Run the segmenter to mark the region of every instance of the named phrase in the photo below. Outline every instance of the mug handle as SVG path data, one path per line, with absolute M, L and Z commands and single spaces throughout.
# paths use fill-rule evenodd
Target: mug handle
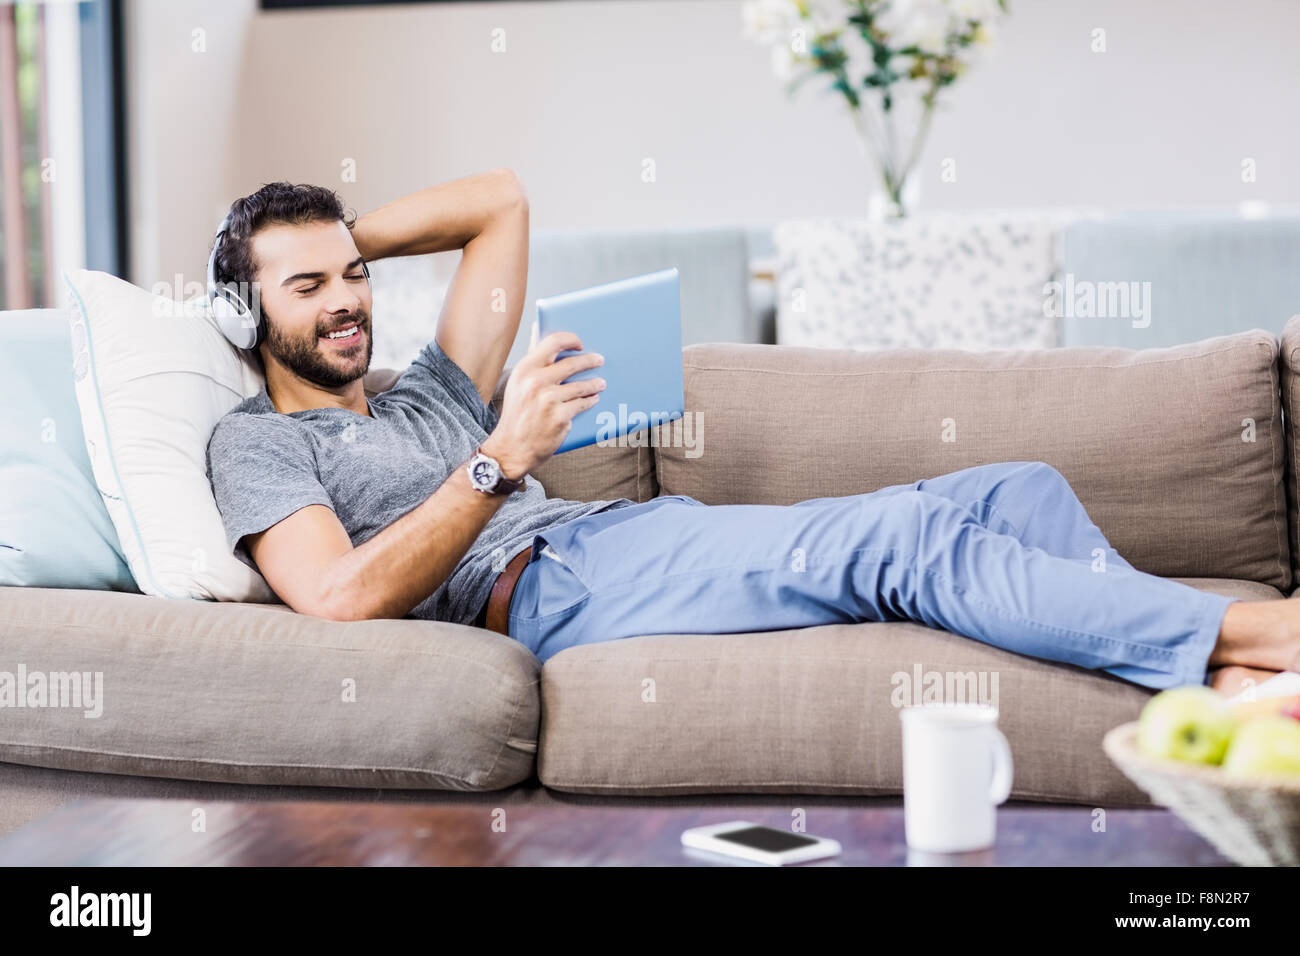
M 1003 804 L 1009 797 L 1011 792 L 1014 766 L 1009 742 L 1000 730 L 994 727 L 991 743 L 993 754 L 993 771 L 990 792 L 990 797 L 995 805 Z

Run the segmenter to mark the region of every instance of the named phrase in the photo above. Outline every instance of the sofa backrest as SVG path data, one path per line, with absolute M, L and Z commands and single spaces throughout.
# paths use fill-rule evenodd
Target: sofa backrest
M 1280 388 L 1286 437 L 1285 446 L 1286 455 L 1285 484 L 1288 501 L 1288 526 L 1293 583 L 1300 584 L 1300 444 L 1300 429 L 1296 428 L 1300 416 L 1300 315 L 1295 315 L 1286 323 L 1281 337 L 1278 367 L 1280 379 Z
M 683 349 L 687 421 L 660 426 L 654 439 L 659 494 L 686 494 L 706 503 L 790 503 L 811 498 L 857 494 L 996 461 L 1045 461 L 1065 475 L 1092 518 L 1118 552 L 1140 569 L 1167 577 L 1225 577 L 1256 581 L 1289 591 L 1292 579 L 1283 475 L 1285 451 L 1277 366 L 1279 342 L 1270 332 L 1254 330 L 1173 347 L 1138 351 L 1104 347 L 990 352 L 896 349 L 861 352 L 753 344 L 699 344 Z
M 1084 308 L 1066 310 L 1061 322 L 1062 344 L 1140 348 L 1167 347 L 1262 326 L 1276 336 L 1300 298 L 1300 271 L 1294 267 L 1300 256 L 1300 215 L 1279 210 L 1260 218 L 1242 216 L 1237 210 L 1116 210 L 1070 222 L 1061 233 L 1060 272 L 1079 295 L 1097 293 L 1092 308 L 1106 314 L 1105 295 L 1122 296 L 1110 315 L 1131 315 L 1140 321 L 1101 321 L 1089 315 L 1088 301 L 1065 293 L 1062 304 L 1073 301 Z

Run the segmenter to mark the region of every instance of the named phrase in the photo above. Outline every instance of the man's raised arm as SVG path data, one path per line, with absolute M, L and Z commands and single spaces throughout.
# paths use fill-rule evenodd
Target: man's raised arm
M 447 182 L 402 197 L 358 219 L 351 232 L 360 254 L 368 260 L 394 256 L 421 255 L 463 248 L 462 258 L 449 285 L 434 337 L 444 352 L 468 375 L 486 404 L 490 399 L 516 337 L 524 305 L 528 267 L 529 209 L 523 186 L 514 171 L 504 167 Z

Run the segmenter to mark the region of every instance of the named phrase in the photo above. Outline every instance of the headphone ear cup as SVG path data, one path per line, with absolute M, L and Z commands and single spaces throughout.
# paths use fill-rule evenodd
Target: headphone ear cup
M 218 294 L 210 299 L 214 316 L 220 321 L 230 320 L 238 318 L 238 314 L 232 305 L 225 297 Z
M 251 311 L 235 291 L 229 287 L 219 287 L 210 299 L 213 315 L 226 338 L 237 347 L 243 349 L 255 348 L 260 342 L 262 320 L 254 321 Z

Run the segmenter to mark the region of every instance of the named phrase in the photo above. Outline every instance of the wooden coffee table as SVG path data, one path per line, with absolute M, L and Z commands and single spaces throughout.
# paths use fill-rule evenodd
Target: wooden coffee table
M 579 806 L 517 807 L 451 803 L 432 805 L 326 802 L 199 803 L 181 800 L 85 799 L 74 801 L 0 839 L 0 865 L 171 865 L 266 866 L 375 865 L 642 866 L 758 865 L 681 847 L 680 834 L 688 827 L 740 819 L 788 830 L 800 798 L 791 795 L 787 803 L 696 809 L 678 806 L 652 809 Z M 998 811 L 997 843 L 991 850 L 939 857 L 910 852 L 905 844 L 902 800 L 862 807 L 805 806 L 807 833 L 834 838 L 843 846 L 842 856 L 801 865 L 1078 866 L 1223 866 L 1232 864 L 1172 814 L 1161 809 L 1108 810 L 1104 832 L 1095 832 L 1091 808 L 1009 804 Z M 195 810 L 202 810 L 205 830 L 194 832 Z

